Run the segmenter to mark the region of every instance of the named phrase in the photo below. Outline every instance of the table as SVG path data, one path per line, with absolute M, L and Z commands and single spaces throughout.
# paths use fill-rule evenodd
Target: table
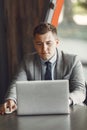
M 0 116 L 0 130 L 86 130 L 87 128 L 87 106 L 83 106 L 77 105 L 73 107 L 71 107 L 70 112 L 71 110 L 70 115 L 48 115 L 32 116 L 17 116 L 16 113 L 12 113 L 14 114 Z

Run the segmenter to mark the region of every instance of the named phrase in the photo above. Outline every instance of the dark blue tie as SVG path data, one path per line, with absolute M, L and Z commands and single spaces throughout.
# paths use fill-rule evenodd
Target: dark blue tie
M 45 80 L 52 80 L 51 68 L 51 64 L 48 60 L 48 62 L 45 62 L 46 66 L 46 71 L 45 76 Z

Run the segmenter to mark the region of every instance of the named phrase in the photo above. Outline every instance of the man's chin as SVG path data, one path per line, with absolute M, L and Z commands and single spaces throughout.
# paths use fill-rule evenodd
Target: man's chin
M 46 56 L 42 56 L 41 58 L 44 60 L 48 60 L 52 57 Z

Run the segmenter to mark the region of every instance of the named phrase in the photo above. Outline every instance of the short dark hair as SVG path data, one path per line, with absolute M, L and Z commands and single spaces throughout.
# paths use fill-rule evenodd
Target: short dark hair
M 45 22 L 41 23 L 35 27 L 35 28 L 33 32 L 33 34 L 34 38 L 36 34 L 44 34 L 50 31 L 54 34 L 57 35 L 57 31 L 56 27 L 49 23 L 43 23 Z

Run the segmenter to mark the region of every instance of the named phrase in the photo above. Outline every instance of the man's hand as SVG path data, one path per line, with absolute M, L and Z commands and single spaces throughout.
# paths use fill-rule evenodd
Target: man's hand
M 0 113 L 1 115 L 5 114 L 9 114 L 13 112 L 17 109 L 17 106 L 14 100 L 10 99 L 8 99 L 5 103 L 0 106 Z

